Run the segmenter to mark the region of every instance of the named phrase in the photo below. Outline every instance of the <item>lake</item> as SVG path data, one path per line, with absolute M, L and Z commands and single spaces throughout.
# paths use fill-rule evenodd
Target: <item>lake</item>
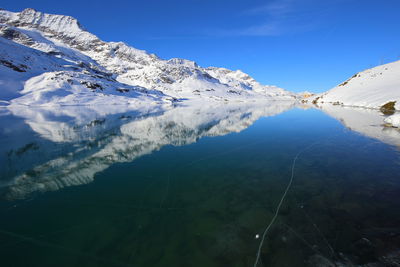
M 382 126 L 383 115 L 373 110 L 344 108 L 339 106 L 309 107 L 288 102 L 240 103 L 150 108 L 144 111 L 115 106 L 109 107 L 13 108 L 0 110 L 0 248 L 1 266 L 261 266 L 368 266 L 398 266 L 400 258 L 400 130 Z

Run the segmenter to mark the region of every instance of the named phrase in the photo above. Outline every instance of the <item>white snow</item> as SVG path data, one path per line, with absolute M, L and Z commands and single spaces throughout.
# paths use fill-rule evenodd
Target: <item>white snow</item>
M 204 68 L 189 60 L 176 58 L 165 60 L 145 51 L 131 47 L 122 42 L 105 42 L 83 28 L 76 19 L 68 16 L 47 14 L 31 9 L 27 9 L 21 12 L 0 11 L 0 101 L 14 105 L 75 105 L 124 104 L 135 105 L 140 102 L 144 102 L 156 104 L 170 101 L 174 98 L 210 101 L 253 101 L 263 99 L 292 101 L 311 94 L 293 94 L 273 85 L 262 85 L 241 70 L 232 71 L 224 68 L 210 67 Z M 400 60 L 361 72 L 325 93 L 310 97 L 319 103 L 333 103 L 347 106 L 364 107 L 377 109 L 388 102 L 395 101 L 395 108 L 400 111 Z M 78 85 L 85 81 L 103 86 L 106 90 L 97 90 Z M 120 94 L 119 89 L 129 89 L 129 93 Z M 72 80 L 72 84 L 66 84 L 64 80 Z
M 169 104 L 171 103 L 167 97 L 161 93 L 153 90 L 149 91 L 143 88 L 130 86 L 111 81 L 95 79 L 92 76 L 77 72 L 67 71 L 62 71 L 58 72 L 47 72 L 41 75 L 36 76 L 26 81 L 24 88 L 20 93 L 24 95 L 11 101 L 11 105 L 49 106 L 64 105 L 132 105 L 139 106 L 147 104 Z
M 390 116 L 386 118 L 385 118 L 384 122 L 394 127 L 400 128 L 400 114 L 395 114 Z
M 220 101 L 243 101 L 264 99 L 285 100 L 293 101 L 296 95 L 274 86 L 261 85 L 248 75 L 240 71 L 232 71 L 221 68 L 202 68 L 192 61 L 178 58 L 167 60 L 160 59 L 155 55 L 129 46 L 122 42 L 105 42 L 85 30 L 76 19 L 68 16 L 46 14 L 30 8 L 18 13 L 0 10 L 0 83 L 3 88 L 0 94 L 0 100 L 10 101 L 11 105 L 52 105 L 80 105 L 125 104 L 135 105 L 139 103 L 155 104 L 169 102 L 175 98 Z M 25 66 L 20 72 L 12 66 Z M 90 88 L 89 84 L 98 84 L 97 88 Z
M 3 100 L 9 100 L 20 96 L 20 92 L 24 87 L 24 82 L 29 79 L 46 71 L 53 71 L 61 68 L 61 65 L 66 62 L 58 58 L 51 57 L 40 51 L 26 47 L 17 43 L 5 39 L 0 37 L 0 99 Z M 17 67 L 20 71 L 13 70 L 13 67 Z
M 316 101 L 319 103 L 332 103 L 341 104 L 347 106 L 362 107 L 378 109 L 383 105 L 389 102 L 396 101 L 395 109 L 400 111 L 400 61 L 396 61 L 388 64 L 378 66 L 374 68 L 363 71 L 356 74 L 351 78 L 334 88 L 322 94 L 316 96 L 320 98 Z

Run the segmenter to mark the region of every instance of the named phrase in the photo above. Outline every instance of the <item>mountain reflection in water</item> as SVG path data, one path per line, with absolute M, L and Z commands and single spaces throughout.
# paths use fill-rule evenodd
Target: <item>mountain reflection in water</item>
M 23 119 L 26 125 L 19 125 L 18 131 L 23 137 L 15 143 L 13 147 L 4 144 L 1 159 L 3 161 L 1 173 L 2 197 L 8 199 L 22 199 L 34 192 L 54 191 L 69 186 L 90 183 L 95 174 L 104 170 L 111 165 L 120 162 L 129 162 L 159 149 L 166 145 L 180 146 L 192 143 L 205 136 L 220 136 L 235 132 L 240 132 L 262 117 L 274 116 L 294 107 L 294 103 L 289 101 L 277 101 L 258 104 L 225 104 L 184 106 L 166 110 L 159 109 L 142 111 L 129 110 L 126 106 L 114 106 L 102 109 L 93 109 L 85 107 L 63 107 L 59 109 L 51 108 L 14 108 L 10 110 L 12 115 Z M 2 116 L 0 120 L 10 120 L 9 116 Z M 3 125 L 10 127 L 9 123 L 4 122 Z M 10 130 L 5 135 L 14 133 Z
M 2 165 L 0 181 L 2 197 L 6 199 L 22 199 L 34 192 L 53 191 L 68 186 L 90 183 L 95 174 L 118 162 L 129 162 L 159 149 L 166 145 L 180 146 L 192 143 L 205 136 L 219 136 L 242 131 L 262 117 L 274 116 L 295 107 L 295 103 L 288 101 L 271 102 L 252 104 L 225 104 L 182 106 L 165 110 L 160 107 L 142 111 L 133 110 L 126 106 L 112 106 L 104 108 L 79 107 L 45 108 L 14 108 L 0 117 L 4 124 L 1 157 Z M 383 115 L 377 111 L 359 108 L 348 108 L 330 105 L 319 107 L 326 113 L 339 121 L 346 127 L 361 134 L 395 146 L 400 146 L 400 130 L 383 126 Z M 8 141 L 15 132 L 19 135 L 17 140 Z
M 260 102 L 205 105 L 150 107 L 146 110 L 132 110 L 128 106 L 1 109 L 0 114 L 0 177 L 0 236 L 2 264 L 6 266 L 26 266 L 25 258 L 34 266 L 103 266 L 118 265 L 141 266 L 253 266 L 260 241 L 259 237 L 273 217 L 292 173 L 294 180 L 261 249 L 259 266 L 353 266 L 383 266 L 395 263 L 400 254 L 400 203 L 399 160 L 400 130 L 383 126 L 384 116 L 377 111 L 336 106 L 322 106 L 318 109 L 289 102 Z M 292 160 L 302 151 L 294 166 Z

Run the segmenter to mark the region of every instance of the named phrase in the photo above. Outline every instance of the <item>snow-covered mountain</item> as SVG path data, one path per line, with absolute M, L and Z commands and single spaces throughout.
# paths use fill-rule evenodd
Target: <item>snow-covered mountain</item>
M 202 68 L 192 61 L 175 58 L 168 60 L 160 59 L 155 55 L 129 46 L 121 42 L 106 42 L 85 30 L 76 19 L 68 16 L 47 14 L 31 9 L 26 9 L 19 13 L 0 10 L 0 100 L 10 101 L 11 104 L 36 105 L 47 105 L 120 104 L 169 103 L 177 98 L 198 99 L 210 99 L 226 101 L 267 98 L 274 99 L 293 99 L 295 95 L 275 86 L 264 86 L 243 72 L 214 67 Z
M 340 105 L 358 107 L 364 107 L 368 108 L 379 109 L 386 104 L 397 110 L 400 110 L 400 61 L 396 61 L 391 63 L 378 66 L 358 73 L 334 88 L 326 92 L 316 96 L 314 103 L 332 103 L 336 105 Z

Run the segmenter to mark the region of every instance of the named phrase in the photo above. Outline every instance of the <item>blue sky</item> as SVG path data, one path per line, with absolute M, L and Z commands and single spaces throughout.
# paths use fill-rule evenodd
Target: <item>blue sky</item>
M 215 66 L 241 70 L 249 74 L 262 83 L 276 85 L 292 91 L 302 91 L 307 90 L 318 92 L 330 89 L 358 71 L 384 63 L 400 59 L 400 0 L 363 1 L 359 0 L 249 0 L 245 1 L 229 0 L 168 0 L 126 1 L 117 0 L 109 1 L 54 1 L 2 0 L 0 7 L 16 12 L 28 7 L 49 13 L 64 14 L 76 17 L 85 28 L 106 41 L 123 41 L 137 48 L 146 50 L 164 58 L 179 57 L 193 60 L 202 66 Z

